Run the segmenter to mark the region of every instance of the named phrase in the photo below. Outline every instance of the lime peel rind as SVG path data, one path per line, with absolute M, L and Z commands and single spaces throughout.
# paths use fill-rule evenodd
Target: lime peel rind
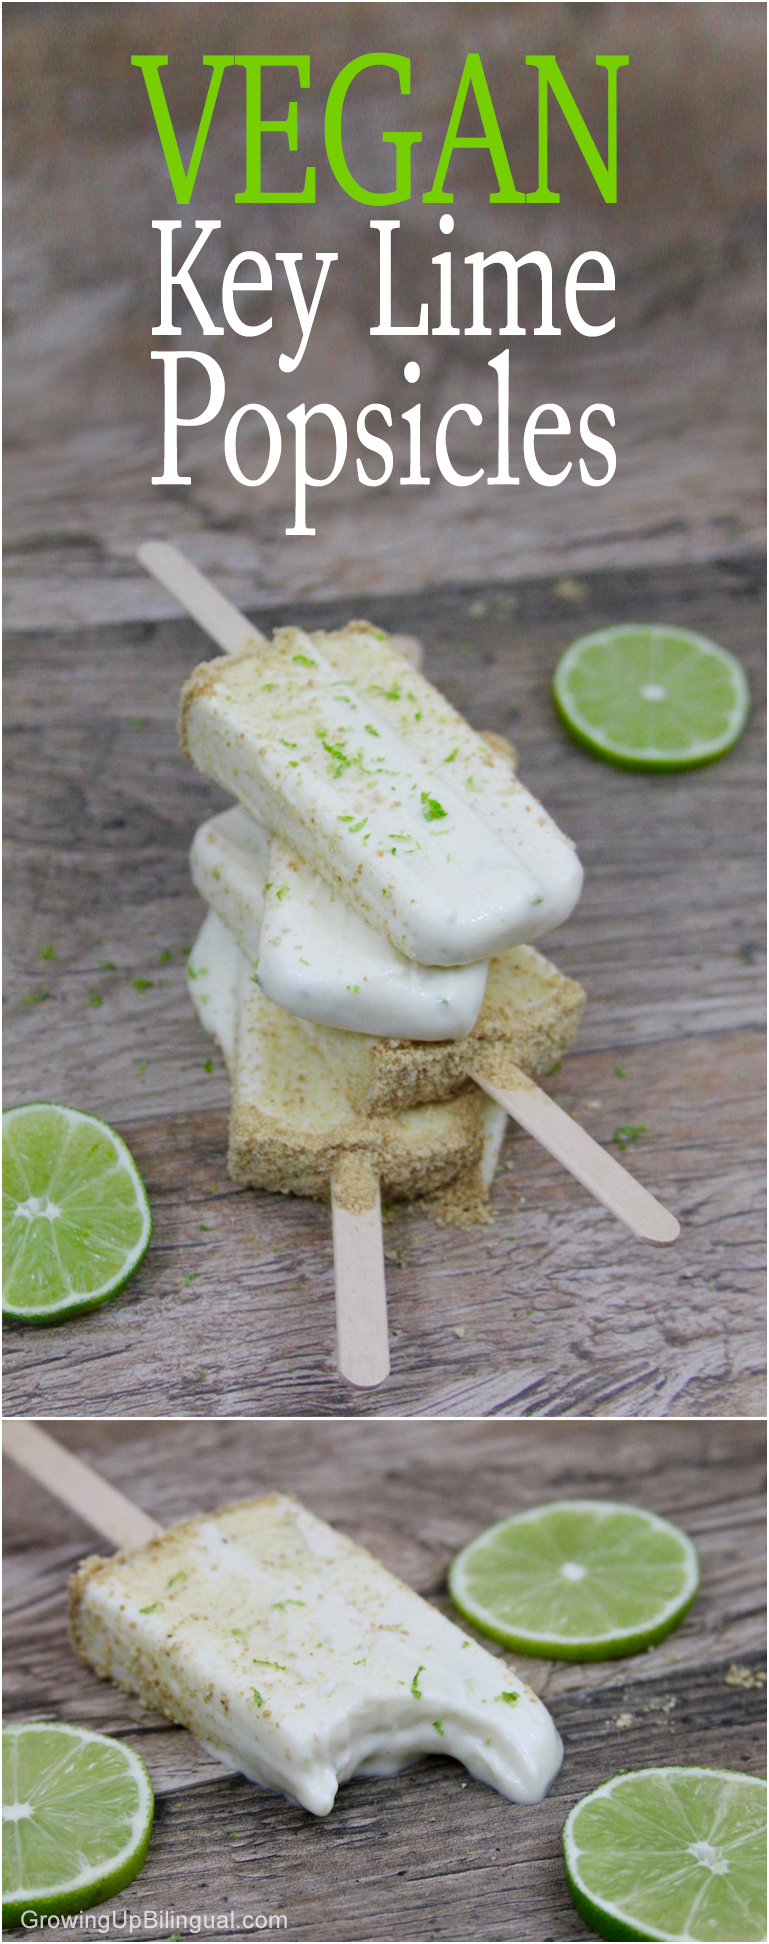
M 78 1751 L 93 1745 L 113 1757 L 119 1749 L 121 1764 L 135 1785 L 136 1806 L 132 1816 L 129 1834 L 118 1852 L 61 1878 L 58 1882 L 38 1886 L 16 1882 L 5 1891 L 12 1862 L 10 1838 L 6 1832 L 4 1843 L 3 1922 L 10 1927 L 20 1924 L 24 1912 L 34 1912 L 38 1917 L 79 1911 L 117 1894 L 133 1880 L 144 1863 L 152 1832 L 155 1798 L 146 1765 L 132 1746 L 96 1732 L 62 1723 L 26 1722 L 7 1726 L 3 1731 L 4 1817 L 7 1832 L 6 1806 L 9 1767 L 15 1764 L 13 1743 L 38 1735 L 60 1738 L 64 1744 L 71 1740 L 70 1760 L 77 1760 Z M 55 1809 L 54 1827 L 67 1819 L 67 1805 L 63 1794 L 47 1804 L 49 1826 Z M 111 1775 L 101 1785 L 102 1800 L 119 1772 L 113 1760 L 110 1765 Z M 74 1805 L 71 1814 L 73 1827 L 79 1819 Z M 45 1853 L 51 1854 L 52 1840 L 49 1832 Z M 77 1850 L 77 1832 L 73 1828 L 72 1845 Z M 59 1769 L 67 1759 L 67 1753 L 58 1762 Z M 88 1827 L 92 1832 L 91 1808 Z
M 586 1661 L 626 1657 L 656 1644 L 680 1623 L 696 1597 L 701 1580 L 697 1549 L 687 1535 L 658 1515 L 637 1507 L 596 1500 L 562 1500 L 498 1522 L 464 1547 L 451 1564 L 448 1579 L 451 1596 L 462 1615 L 479 1630 L 507 1648 L 536 1657 Z M 468 1563 L 502 1534 L 531 1525 L 540 1530 L 549 1514 L 613 1515 L 641 1521 L 645 1529 L 675 1540 L 674 1560 L 683 1567 L 677 1592 L 658 1602 L 653 1614 L 634 1624 L 597 1630 L 589 1635 L 562 1632 L 553 1627 L 533 1629 L 502 1621 L 498 1613 L 484 1604 L 468 1587 Z
M 95 1308 L 122 1289 L 144 1257 L 152 1235 L 151 1213 L 144 1186 L 129 1149 L 115 1130 L 97 1117 L 57 1103 L 34 1101 L 6 1110 L 3 1115 L 4 1174 L 3 1196 L 4 1258 L 3 1313 L 9 1320 L 42 1326 Z M 41 1174 L 38 1157 L 30 1157 L 29 1146 L 13 1139 L 14 1127 L 23 1134 L 25 1123 L 35 1142 L 33 1116 L 55 1117 L 61 1136 L 58 1150 L 52 1145 L 50 1175 Z M 47 1235 L 36 1236 L 34 1219 L 27 1220 L 27 1232 L 14 1238 L 10 1226 L 19 1222 L 18 1206 L 43 1199 L 57 1210 Z M 78 1136 L 91 1130 L 93 1146 L 77 1159 L 70 1155 L 74 1183 L 67 1192 L 67 1148 Z M 90 1287 L 72 1285 L 78 1257 L 102 1277 Z M 135 1229 L 138 1217 L 138 1235 L 128 1246 L 119 1240 L 121 1223 Z M 47 1273 L 56 1277 L 56 1288 L 34 1290 L 34 1284 Z M 21 1301 L 15 1296 L 14 1282 L 26 1273 L 27 1287 Z M 113 1193 L 100 1201 L 98 1186 L 111 1178 Z M 81 1231 L 85 1219 L 90 1223 L 86 1241 Z M 102 1149 L 102 1162 L 94 1164 L 96 1149 Z M 18 1192 L 22 1186 L 30 1191 L 25 1198 Z M 124 1193 L 123 1175 L 131 1193 Z
M 599 1897 L 595 1885 L 588 1889 L 581 1874 L 580 1861 L 588 1852 L 584 1846 L 581 1850 L 574 1832 L 583 1811 L 648 1777 L 655 1777 L 655 1783 L 686 1780 L 721 1781 L 726 1788 L 755 1790 L 766 1816 L 766 1783 L 759 1779 L 732 1771 L 692 1766 L 688 1767 L 660 1767 L 620 1773 L 575 1804 L 562 1829 L 562 1845 L 569 1893 L 576 1908 L 587 1924 L 603 1938 L 625 1940 L 651 1940 L 653 1944 L 688 1944 L 689 1939 L 705 1944 L 705 1934 L 690 1927 L 691 1910 L 684 1929 L 661 1928 L 649 1919 L 648 1911 L 633 1921 L 629 1912 L 621 1908 L 614 1897 Z M 766 1913 L 765 1906 L 749 1936 L 757 1944 L 766 1937 Z M 619 1835 L 627 1866 L 632 1867 L 629 1836 L 630 1820 L 625 1818 L 625 1833 Z M 731 1932 L 732 1944 L 746 1944 L 745 1918 Z M 716 1932 L 709 1931 L 707 1935 L 711 1942 Z M 595 1871 L 595 1854 L 593 1850 L 593 1875 Z M 694 1834 L 693 1824 L 687 1833 Z
M 741 664 L 729 652 L 702 636 L 686 630 L 639 623 L 615 626 L 577 639 L 558 661 L 551 690 L 558 715 L 573 738 L 595 756 L 624 769 L 669 772 L 703 766 L 717 760 L 732 748 L 744 729 L 750 709 L 750 690 Z M 635 723 L 637 732 L 633 740 L 621 734 L 618 726 Z M 688 661 L 690 677 L 698 669 L 693 681 L 680 682 Z M 660 700 L 646 699 L 654 691 L 661 691 Z M 707 721 L 712 726 L 709 736 L 701 733 Z

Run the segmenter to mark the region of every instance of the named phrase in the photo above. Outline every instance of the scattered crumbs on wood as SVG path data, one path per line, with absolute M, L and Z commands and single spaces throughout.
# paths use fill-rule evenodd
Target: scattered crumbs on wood
M 633 1714 L 629 1712 L 623 1712 L 615 1719 L 615 1726 L 618 1730 L 623 1731 L 628 1729 L 633 1725 L 635 1718 Z
M 553 590 L 556 597 L 561 600 L 571 603 L 580 603 L 587 598 L 589 590 L 585 584 L 571 577 L 563 577 L 556 582 Z
M 463 1338 L 466 1333 L 466 1328 L 465 1324 L 460 1326 L 453 1326 L 453 1333 L 459 1338 Z
M 767 1679 L 766 1671 L 761 1669 L 753 1671 L 746 1666 L 732 1662 L 724 1679 L 724 1685 L 745 1689 L 757 1689 L 766 1685 Z

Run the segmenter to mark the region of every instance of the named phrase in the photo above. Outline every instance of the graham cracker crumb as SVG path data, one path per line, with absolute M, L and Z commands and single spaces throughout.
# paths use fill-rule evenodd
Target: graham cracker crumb
M 360 1214 L 367 1212 L 375 1206 L 379 1187 L 378 1172 L 368 1154 L 351 1151 L 342 1156 L 334 1170 L 332 1180 L 333 1195 L 336 1205 L 351 1213 Z
M 440 1226 L 457 1226 L 463 1229 L 494 1223 L 495 1216 L 489 1202 L 488 1194 L 479 1163 L 472 1168 L 464 1171 L 435 1196 L 425 1198 L 421 1204 L 422 1209 Z

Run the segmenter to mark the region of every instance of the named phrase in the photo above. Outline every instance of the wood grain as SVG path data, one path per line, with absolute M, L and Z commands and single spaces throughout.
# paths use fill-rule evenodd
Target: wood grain
M 607 1496 L 644 1504 L 681 1523 L 698 1545 L 702 1562 L 702 1591 L 680 1628 L 647 1654 L 585 1666 L 520 1658 L 515 1663 L 550 1706 L 566 1744 L 564 1766 L 545 1805 L 513 1808 L 448 1761 L 424 1761 L 398 1779 L 352 1783 L 322 1824 L 278 1797 L 225 1774 L 189 1737 L 82 1667 L 65 1643 L 66 1578 L 85 1550 L 100 1549 L 88 1529 L 11 1464 L 5 1466 L 7 1711 L 13 1717 L 66 1718 L 126 1737 L 146 1758 L 159 1799 L 150 1854 L 136 1886 L 115 1902 L 118 1909 L 221 1913 L 246 1911 L 286 1912 L 289 1936 L 333 1944 L 346 1939 L 579 1939 L 590 1935 L 568 1902 L 560 1859 L 560 1828 L 573 1801 L 620 1768 L 671 1761 L 705 1762 L 761 1774 L 765 1688 L 734 1684 L 733 1666 L 761 1673 L 764 1588 L 763 1430 L 740 1424 L 304 1423 L 51 1424 L 56 1435 L 162 1523 L 275 1485 L 295 1491 L 313 1510 L 348 1531 L 447 1613 L 446 1568 L 455 1550 L 491 1520 L 557 1495 Z M 167 1937 L 180 1926 L 168 1920 L 155 1933 Z
M 630 1238 L 522 1134 L 509 1131 L 489 1229 L 441 1230 L 415 1208 L 391 1211 L 385 1233 L 393 1370 L 385 1387 L 364 1399 L 339 1380 L 334 1360 L 330 1211 L 316 1204 L 234 1190 L 225 1173 L 227 1076 L 200 1029 L 184 992 L 184 960 L 202 916 L 185 857 L 195 825 L 225 798 L 180 758 L 174 733 L 178 687 L 203 648 L 198 630 L 186 621 L 12 638 L 7 647 L 8 1006 L 6 1100 L 56 1097 L 104 1115 L 125 1133 L 148 1183 L 156 1228 L 151 1252 L 124 1294 L 93 1315 L 44 1331 L 7 1332 L 6 1409 L 70 1414 L 457 1414 L 649 1416 L 763 1412 L 761 983 L 762 915 L 762 564 L 744 561 L 589 577 L 568 599 L 548 582 L 436 592 L 367 602 L 373 621 L 423 636 L 428 672 L 475 724 L 509 734 L 519 747 L 522 775 L 576 840 L 587 869 L 584 901 L 551 943 L 557 962 L 588 988 L 588 1006 L 575 1050 L 547 1084 L 596 1139 L 610 1145 L 617 1127 L 644 1127 L 624 1159 L 683 1223 L 680 1241 L 664 1255 Z M 753 683 L 754 713 L 738 748 L 718 766 L 673 777 L 632 775 L 595 762 L 571 743 L 553 719 L 548 682 L 557 655 L 577 632 L 637 615 L 692 626 L 738 652 Z M 350 618 L 349 603 L 262 615 L 330 626 Z

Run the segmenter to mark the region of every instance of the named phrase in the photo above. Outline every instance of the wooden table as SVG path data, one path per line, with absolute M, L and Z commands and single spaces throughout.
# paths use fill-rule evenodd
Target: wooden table
M 57 1435 L 162 1523 L 276 1486 L 293 1491 L 313 1510 L 346 1530 L 448 1614 L 445 1571 L 455 1550 L 492 1520 L 555 1496 L 613 1497 L 643 1504 L 680 1522 L 702 1553 L 702 1591 L 680 1628 L 650 1652 L 619 1661 L 584 1665 L 519 1659 L 515 1663 L 550 1706 L 566 1747 L 563 1767 L 544 1806 L 516 1807 L 474 1782 L 450 1760 L 429 1759 L 391 1780 L 358 1781 L 343 1790 L 330 1817 L 323 1821 L 222 1771 L 190 1738 L 77 1662 L 65 1638 L 65 1581 L 84 1552 L 110 1548 L 9 1463 L 6 1468 L 6 1680 L 9 1717 L 61 1718 L 126 1737 L 147 1760 L 158 1798 L 150 1855 L 138 1881 L 109 1908 L 236 1915 L 236 1936 L 244 1913 L 286 1913 L 288 1937 L 340 1944 L 345 1939 L 580 1939 L 590 1935 L 570 1904 L 560 1859 L 560 1829 L 573 1802 L 621 1768 L 689 1761 L 761 1773 L 765 1691 L 761 1666 L 763 1586 L 762 1430 L 748 1424 L 302 1424 L 258 1424 L 50 1425 Z M 154 1933 L 167 1937 L 181 1928 L 171 1918 Z
M 227 1081 L 222 1061 L 199 1027 L 184 990 L 184 960 L 203 915 L 189 878 L 186 855 L 195 825 L 226 801 L 181 758 L 174 733 L 179 685 L 205 648 L 197 628 L 183 620 L 11 638 L 8 647 L 9 1018 L 6 1099 L 59 1098 L 106 1116 L 126 1135 L 148 1185 L 156 1227 L 150 1255 L 124 1293 L 93 1315 L 45 1330 L 11 1328 L 6 1341 L 6 1409 L 14 1414 L 378 1414 L 606 1416 L 763 1412 L 763 1326 L 759 1292 L 763 1106 L 760 1025 L 762 750 L 759 695 L 763 662 L 762 562 L 749 557 L 723 563 L 361 600 L 374 622 L 423 635 L 429 673 L 477 726 L 504 731 L 518 743 L 522 775 L 576 840 L 587 870 L 583 903 L 552 942 L 557 962 L 586 985 L 589 1003 L 576 1047 L 549 1085 L 602 1142 L 627 1123 L 645 1128 L 626 1159 L 682 1220 L 680 1243 L 664 1252 L 635 1242 L 522 1134 L 508 1133 L 490 1227 L 447 1231 L 406 1205 L 393 1212 L 386 1235 L 393 1371 L 379 1392 L 353 1392 L 335 1368 L 330 1218 L 326 1206 L 235 1190 L 225 1174 Z M 555 722 L 548 687 L 556 656 L 577 633 L 632 616 L 689 625 L 735 649 L 748 668 L 757 706 L 737 750 L 716 766 L 667 778 L 616 771 L 581 752 Z M 257 614 L 266 627 L 289 618 L 317 627 L 350 619 L 350 602 Z

